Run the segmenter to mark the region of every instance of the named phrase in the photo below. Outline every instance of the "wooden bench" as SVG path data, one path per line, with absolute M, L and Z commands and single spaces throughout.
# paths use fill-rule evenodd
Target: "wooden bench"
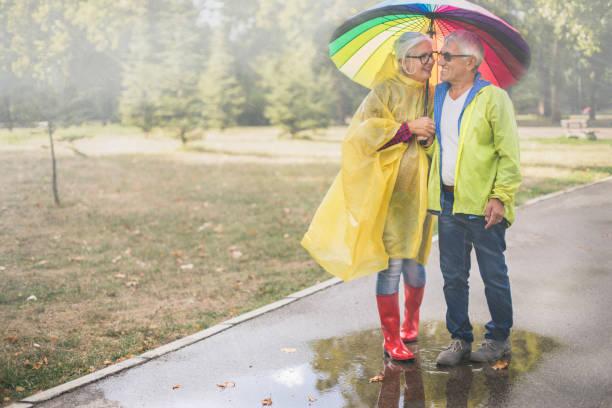
M 595 135 L 593 131 L 587 127 L 587 119 L 566 119 L 561 121 L 561 125 L 564 130 L 566 137 L 576 137 L 591 138 Z

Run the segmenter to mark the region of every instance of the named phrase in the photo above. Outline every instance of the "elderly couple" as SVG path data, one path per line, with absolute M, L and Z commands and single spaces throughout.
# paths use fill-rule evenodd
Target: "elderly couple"
M 414 356 L 404 343 L 417 341 L 420 307 L 424 293 L 426 260 L 429 254 L 433 224 L 432 214 L 438 215 L 440 267 L 444 280 L 443 290 L 447 306 L 446 325 L 451 337 L 450 345 L 436 357 L 439 365 L 455 365 L 466 360 L 481 362 L 496 360 L 511 352 L 509 337 L 513 319 L 510 285 L 504 254 L 506 228 L 514 221 L 514 196 L 521 181 L 518 138 L 512 103 L 506 92 L 481 78 L 478 69 L 484 57 L 483 45 L 475 33 L 460 30 L 448 35 L 441 50 L 433 51 L 431 38 L 419 33 L 406 32 L 396 41 L 392 55 L 393 73 L 377 83 L 356 112 L 342 145 L 342 168 L 314 217 L 302 244 L 323 267 L 335 275 L 348 279 L 377 272 L 376 297 L 384 341 L 384 354 L 395 360 L 413 360 Z M 475 251 L 491 318 L 487 324 L 485 338 L 480 348 L 472 353 L 473 332 L 468 314 L 470 255 L 473 246 Z M 436 57 L 442 82 L 435 88 L 435 97 L 426 97 L 424 84 L 431 74 Z M 404 279 L 404 321 L 400 324 L 398 293 L 401 275 Z M 433 103 L 433 118 L 421 117 L 426 100 Z

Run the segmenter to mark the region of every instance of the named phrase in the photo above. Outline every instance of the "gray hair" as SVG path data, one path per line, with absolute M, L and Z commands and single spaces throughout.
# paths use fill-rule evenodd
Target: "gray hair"
M 405 32 L 395 41 L 394 48 L 396 59 L 403 59 L 413 47 L 422 42 L 427 41 L 431 44 L 433 39 L 419 32 Z
M 444 43 L 445 45 L 452 41 L 454 41 L 459 47 L 461 54 L 472 55 L 476 58 L 476 65 L 473 71 L 477 71 L 477 70 L 484 59 L 484 48 L 481 40 L 478 35 L 470 31 L 464 30 L 456 30 L 447 36 Z

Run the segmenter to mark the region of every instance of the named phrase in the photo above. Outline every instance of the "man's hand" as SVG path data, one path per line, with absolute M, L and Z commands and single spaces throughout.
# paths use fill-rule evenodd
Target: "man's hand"
M 485 220 L 487 223 L 484 228 L 487 229 L 492 226 L 501 222 L 504 216 L 505 211 L 503 203 L 499 199 L 495 198 L 491 198 L 488 202 L 485 213 Z
M 434 140 L 434 136 L 433 135 L 427 136 L 429 137 L 421 136 L 417 135 L 416 140 L 425 148 L 430 147 Z

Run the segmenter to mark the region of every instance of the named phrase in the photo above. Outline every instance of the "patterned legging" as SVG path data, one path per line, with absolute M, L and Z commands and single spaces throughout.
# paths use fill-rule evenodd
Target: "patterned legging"
M 414 259 L 390 258 L 388 269 L 382 271 L 377 274 L 376 293 L 378 295 L 383 295 L 392 294 L 398 292 L 399 288 L 400 275 L 403 275 L 405 284 L 415 288 L 422 287 L 426 283 L 425 267 L 421 264 L 417 263 Z

